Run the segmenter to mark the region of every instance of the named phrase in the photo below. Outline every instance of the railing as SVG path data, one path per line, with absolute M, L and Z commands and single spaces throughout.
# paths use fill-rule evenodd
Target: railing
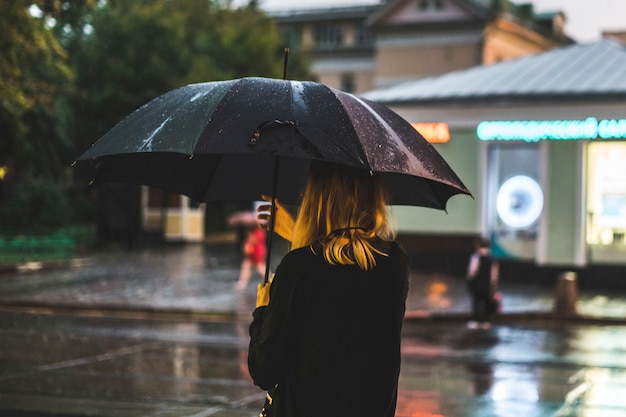
M 27 234 L 9 235 L 4 235 L 0 234 L 0 266 L 15 265 L 31 262 L 58 262 L 69 261 L 75 256 L 77 249 L 91 245 L 93 240 L 94 232 L 93 228 L 75 228 L 44 235 Z

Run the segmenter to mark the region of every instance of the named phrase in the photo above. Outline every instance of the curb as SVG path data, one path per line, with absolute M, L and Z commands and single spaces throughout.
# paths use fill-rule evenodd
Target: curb
M 37 261 L 30 261 L 19 263 L 10 263 L 0 264 L 0 275 L 10 273 L 20 272 L 25 273 L 43 270 L 48 270 L 64 268 L 74 266 L 78 266 L 85 261 L 85 258 L 73 258 L 68 260 Z
M 63 315 L 84 317 L 121 318 L 155 320 L 189 320 L 203 322 L 219 322 L 245 320 L 251 319 L 252 313 L 245 316 L 236 312 L 165 308 L 158 308 L 111 305 L 89 305 L 65 304 L 38 302 L 2 301 L 0 305 L 0 312 L 11 312 L 28 314 Z
M 493 324 L 508 324 L 515 323 L 519 324 L 528 323 L 539 323 L 548 324 L 553 323 L 585 325 L 626 325 L 626 318 L 610 317 L 599 317 L 583 315 L 576 313 L 563 313 L 548 311 L 540 311 L 536 312 L 515 312 L 500 314 L 494 317 L 492 321 Z M 407 311 L 405 315 L 405 320 L 410 321 L 454 322 L 465 323 L 471 320 L 471 315 L 468 313 L 455 312 L 445 313 L 436 313 L 425 311 Z
M 231 311 L 218 311 L 172 308 L 154 308 L 143 306 L 111 305 L 81 305 L 68 303 L 64 304 L 39 302 L 3 301 L 0 305 L 0 312 L 14 312 L 28 314 L 68 315 L 73 316 L 96 317 L 109 317 L 135 319 L 160 320 L 187 320 L 203 322 L 250 321 L 252 316 L 252 312 L 246 313 Z M 513 312 L 498 315 L 492 320 L 493 324 L 522 324 L 526 323 L 545 324 L 607 325 L 626 325 L 626 318 L 596 317 L 587 316 L 574 313 L 561 313 L 545 311 L 543 312 Z M 407 311 L 405 315 L 405 321 L 414 322 L 467 323 L 471 318 L 469 313 L 456 312 L 444 313 L 424 311 Z

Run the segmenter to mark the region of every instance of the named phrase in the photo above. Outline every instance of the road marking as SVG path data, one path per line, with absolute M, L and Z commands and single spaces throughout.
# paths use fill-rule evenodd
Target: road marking
M 581 400 L 585 393 L 591 388 L 591 383 L 586 382 L 579 385 L 571 391 L 566 395 L 564 404 L 557 411 L 552 417 L 563 417 L 571 415 L 572 412 L 575 411 L 576 403 Z
M 152 343 L 122 348 L 109 352 L 93 356 L 71 360 L 40 366 L 28 371 L 21 372 L 0 376 L 0 381 L 36 374 L 38 372 L 62 369 L 94 363 L 113 359 L 119 357 L 133 354 L 152 348 L 159 344 L 153 343 Z
M 53 370 L 83 365 L 110 360 L 118 357 L 133 354 L 151 348 L 157 344 L 143 344 L 137 346 L 127 347 L 115 350 L 107 353 L 101 354 L 91 357 L 82 358 L 60 362 L 55 364 L 43 365 L 35 369 L 38 371 L 44 371 Z

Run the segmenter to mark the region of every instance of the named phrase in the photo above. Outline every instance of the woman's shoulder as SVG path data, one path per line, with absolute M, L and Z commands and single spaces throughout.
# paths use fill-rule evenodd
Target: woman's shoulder
M 387 240 L 379 239 L 374 243 L 374 247 L 384 253 L 391 257 L 395 256 L 406 257 L 408 256 L 405 250 L 401 244 L 397 240 L 393 240 L 389 241 Z
M 317 255 L 312 246 L 308 246 L 300 248 L 294 249 L 283 256 L 281 263 L 295 263 L 297 264 L 307 260 L 313 260 Z
M 311 269 L 318 260 L 316 258 L 316 254 L 312 251 L 311 247 L 307 246 L 289 251 L 289 252 L 284 255 L 276 269 L 276 278 L 283 276 L 287 276 L 292 277 L 288 280 L 292 283 L 298 280 L 295 278 L 303 276 L 303 272 Z
M 404 256 L 408 256 L 407 252 L 406 251 L 402 245 L 396 240 L 393 240 L 395 241 L 390 242 L 390 247 L 395 251 L 400 254 Z

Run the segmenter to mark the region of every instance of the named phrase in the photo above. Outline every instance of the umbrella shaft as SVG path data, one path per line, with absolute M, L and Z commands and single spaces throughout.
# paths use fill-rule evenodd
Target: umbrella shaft
M 276 198 L 277 192 L 278 174 L 280 162 L 280 158 L 278 156 L 274 156 L 274 168 L 272 185 L 271 208 L 271 212 L 270 221 L 267 239 L 266 264 L 264 283 L 269 283 L 270 264 L 272 244 L 273 236 L 275 227 L 276 211 Z
M 283 73 L 283 80 L 287 80 L 287 76 L 288 60 L 290 50 L 287 46 L 287 48 L 285 48 L 284 62 Z

